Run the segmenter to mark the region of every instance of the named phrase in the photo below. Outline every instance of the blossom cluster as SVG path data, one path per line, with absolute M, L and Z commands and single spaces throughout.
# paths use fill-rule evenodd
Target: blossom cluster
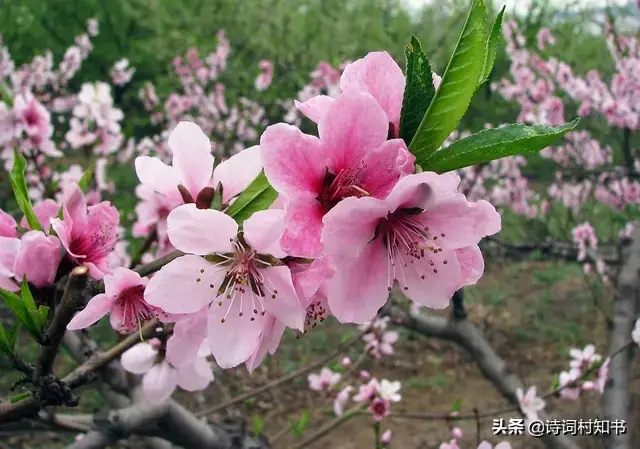
M 568 371 L 564 371 L 559 374 L 559 386 L 563 387 L 560 393 L 561 397 L 571 400 L 577 400 L 583 392 L 590 391 L 597 391 L 603 394 L 608 377 L 609 366 L 610 358 L 603 361 L 601 356 L 595 352 L 595 345 L 589 344 L 583 349 L 571 348 L 570 353 L 571 359 Z

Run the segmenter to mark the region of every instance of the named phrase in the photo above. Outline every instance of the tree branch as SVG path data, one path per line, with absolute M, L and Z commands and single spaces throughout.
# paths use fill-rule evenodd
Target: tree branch
M 96 354 L 76 369 L 61 381 L 66 384 L 72 389 L 77 388 L 87 383 L 92 379 L 92 375 L 100 369 L 118 357 L 124 352 L 140 342 L 141 334 L 144 339 L 151 338 L 156 335 L 157 320 L 152 320 L 144 325 L 140 334 L 136 333 L 128 336 L 112 348 L 104 352 Z M 12 421 L 35 414 L 41 407 L 41 402 L 32 395 L 16 403 L 0 403 L 0 424 Z
M 634 324 L 638 316 L 638 306 L 640 299 L 639 291 L 640 287 L 640 227 L 633 232 L 633 242 L 622 249 L 623 264 L 617 282 L 616 296 L 614 300 L 612 322 L 609 334 L 609 348 L 608 352 L 610 356 L 621 346 L 629 343 Z M 630 402 L 629 387 L 629 370 L 634 350 L 631 347 L 610 361 L 609 370 L 609 377 L 603 397 L 603 412 L 605 420 L 621 419 L 628 423 L 630 418 L 629 411 Z M 630 449 L 632 445 L 632 436 L 630 431 L 624 434 L 613 433 L 604 437 L 605 449 Z

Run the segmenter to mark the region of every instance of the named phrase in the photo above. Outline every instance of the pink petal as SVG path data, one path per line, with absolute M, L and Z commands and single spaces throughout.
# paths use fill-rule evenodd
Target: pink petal
M 111 311 L 117 299 L 117 298 L 103 294 L 98 294 L 91 299 L 87 304 L 84 309 L 74 316 L 67 326 L 67 330 L 74 330 L 83 329 L 88 327 L 95 323 L 101 318 Z
M 144 376 L 142 380 L 142 388 L 146 398 L 152 404 L 161 404 L 171 396 L 178 384 L 178 375 L 176 369 L 172 367 L 165 361 L 164 361 L 153 366 Z
M 232 368 L 246 361 L 257 348 L 262 330 L 267 322 L 267 317 L 259 314 L 254 316 L 255 320 L 251 322 L 248 316 L 239 317 L 240 307 L 240 301 L 233 301 L 225 304 L 221 307 L 214 303 L 210 309 L 208 319 L 208 342 L 217 364 L 223 369 Z M 224 319 L 224 324 L 220 321 Z
M 201 257 L 193 255 L 184 255 L 174 260 L 165 266 L 151 278 L 145 290 L 144 297 L 147 303 L 159 307 L 168 313 L 175 314 L 196 312 L 211 302 L 216 296 L 218 290 L 221 286 L 225 275 L 225 270 L 215 266 Z
M 157 357 L 158 353 L 157 349 L 150 344 L 145 342 L 136 345 L 122 354 L 120 361 L 125 370 L 134 374 L 143 374 L 149 371 L 153 366 Z
M 82 265 L 88 268 L 90 277 L 96 280 L 101 280 L 107 275 L 111 273 L 109 259 L 110 258 L 106 257 L 101 260 L 97 260 L 94 262 L 83 262 Z
M 14 218 L 10 215 L 4 211 L 0 210 L 0 237 L 9 237 L 11 238 L 16 237 L 17 233 L 16 228 L 17 224 Z
M 284 233 L 285 225 L 284 217 L 286 213 L 282 210 L 270 209 L 256 212 L 248 219 L 243 224 L 244 237 L 251 248 L 262 254 L 271 255 L 278 258 L 283 258 L 287 255 L 282 249 L 280 245 L 280 239 Z
M 311 195 L 306 194 L 290 198 L 285 205 L 285 231 L 280 242 L 283 250 L 289 255 L 297 257 L 316 257 L 322 254 L 321 234 L 323 225 L 322 220 L 325 213 L 325 208 Z
M 13 277 L 15 270 L 15 261 L 20 249 L 21 242 L 18 238 L 0 237 L 0 277 Z
M 405 263 L 405 267 L 397 276 L 400 286 L 405 288 L 403 293 L 418 304 L 435 309 L 442 309 L 447 307 L 454 293 L 461 286 L 461 272 L 455 251 L 445 250 L 437 253 L 429 253 L 428 257 L 416 260 L 411 264 Z
M 445 202 L 453 198 L 456 198 L 458 194 L 457 188 L 461 178 L 453 172 L 447 173 L 440 175 L 433 172 L 423 172 L 421 173 L 405 176 L 400 179 L 389 194 L 386 199 L 389 209 L 391 212 L 404 208 L 417 208 L 428 209 L 441 202 Z
M 371 52 L 364 57 L 350 64 L 344 70 L 340 79 L 340 87 L 345 92 L 366 92 L 373 96 L 388 116 L 388 123 L 399 124 L 405 86 L 405 78 L 400 67 L 387 52 Z
M 225 203 L 246 189 L 256 178 L 262 170 L 261 151 L 259 146 L 256 145 L 241 151 L 230 158 L 222 162 L 214 169 L 213 176 L 213 185 L 215 188 L 219 182 L 223 187 L 223 195 L 222 199 Z
M 192 392 L 197 391 L 204 390 L 214 378 L 211 367 L 206 359 L 198 358 L 191 364 L 182 366 L 177 368 L 178 386 L 184 390 Z
M 70 247 L 72 239 L 72 227 L 73 223 L 68 219 L 62 220 L 55 218 L 51 218 L 51 226 L 55 232 L 62 244 L 62 245 L 67 252 L 71 254 Z
M 114 269 L 113 273 L 104 277 L 105 289 L 105 293 L 110 296 L 119 296 L 124 291 L 134 287 L 142 285 L 142 286 L 146 285 L 148 281 L 146 278 L 142 278 L 137 272 L 121 267 L 119 267 Z
M 171 133 L 168 140 L 168 145 L 171 149 L 173 153 L 173 157 L 172 164 L 179 174 L 183 183 L 195 198 L 202 188 L 208 186 L 212 176 L 214 162 L 214 158 L 211 154 L 211 144 L 208 137 L 202 131 L 199 126 L 192 122 L 182 121 L 176 126 Z
M 384 201 L 369 197 L 359 198 L 351 197 L 343 200 L 325 215 L 323 219 L 324 227 L 322 233 L 322 241 L 326 253 L 333 255 L 339 254 L 356 258 L 368 245 L 371 240 L 375 237 L 378 224 L 387 216 L 388 211 Z
M 320 287 L 329 274 L 329 257 L 325 256 L 314 260 L 311 264 L 298 264 L 290 265 L 294 285 L 300 301 L 305 309 L 309 302 Z
M 484 260 L 480 248 L 476 245 L 471 246 L 455 250 L 461 272 L 462 278 L 462 286 L 473 285 L 477 283 L 482 276 L 484 271 Z
M 265 328 L 260 337 L 260 341 L 258 347 L 246 362 L 247 370 L 251 373 L 260 365 L 266 356 L 267 353 L 274 354 L 280 343 L 281 339 L 286 327 L 285 325 L 273 317 L 269 317 L 270 322 Z
M 146 156 L 140 156 L 135 159 L 135 167 L 138 178 L 142 184 L 150 187 L 155 191 L 164 195 L 175 195 L 177 192 L 177 187 L 181 182 L 180 175 L 176 168 L 165 164 L 158 158 Z
M 26 275 L 29 282 L 39 288 L 52 284 L 54 282 L 58 268 L 62 258 L 62 248 L 58 238 L 51 236 L 46 236 L 43 232 L 37 231 L 29 231 L 22 236 L 20 250 L 15 261 L 15 274 L 17 279 L 21 279 Z
M 459 194 L 445 203 L 436 204 L 421 215 L 421 222 L 429 227 L 429 232 L 436 235 L 444 234 L 445 236 L 438 239 L 438 246 L 449 249 L 458 249 L 477 244 L 484 237 L 499 232 L 501 227 L 501 216 L 491 204 L 483 200 L 476 203 L 468 202 L 463 194 Z
M 318 132 L 325 151 L 329 159 L 329 167 L 333 173 L 339 173 L 342 169 L 355 167 L 360 163 L 367 152 L 377 148 L 387 140 L 388 132 L 388 120 L 386 115 L 371 95 L 364 93 L 351 92 L 340 94 L 336 99 L 327 113 L 318 124 Z M 282 157 L 294 159 L 294 155 L 290 154 Z
M 364 163 L 366 166 L 359 177 L 362 187 L 372 196 L 376 198 L 385 198 L 391 191 L 396 184 L 400 177 L 404 175 L 401 171 L 397 163 L 399 158 L 404 158 L 404 152 L 406 152 L 406 145 L 402 139 L 392 139 L 385 142 L 378 148 L 367 153 L 363 158 Z
M 388 261 L 385 249 L 380 239 L 376 239 L 364 248 L 359 257 L 352 257 L 335 256 L 336 272 L 329 285 L 328 304 L 336 318 L 343 323 L 354 323 L 361 324 L 373 318 L 381 307 L 386 303 L 388 296 Z
M 304 102 L 301 102 L 294 100 L 295 107 L 303 114 L 317 124 L 322 119 L 333 103 L 334 99 L 326 95 L 318 95 Z
M 84 194 L 77 184 L 73 184 L 70 188 L 68 195 L 64 202 L 64 221 L 67 222 L 66 226 L 71 229 L 76 229 L 80 230 L 86 226 L 87 220 L 87 205 Z
M 322 188 L 322 183 L 326 173 L 327 163 L 327 154 L 317 137 L 304 134 L 295 126 L 279 123 L 266 128 L 260 139 L 261 156 L 266 176 L 273 187 L 280 193 L 294 195 L 303 192 L 310 192 L 315 198 Z
M 237 237 L 238 226 L 234 219 L 219 211 L 211 209 L 198 209 L 195 204 L 186 204 L 178 207 L 171 212 L 167 219 L 169 238 L 173 246 L 182 251 L 189 253 L 203 255 L 216 253 L 233 252 L 235 247 L 232 242 Z
M 275 300 L 267 296 L 264 301 L 265 309 L 288 327 L 302 331 L 304 330 L 304 319 L 306 315 L 306 310 L 301 306 L 295 290 L 289 268 L 285 266 L 276 266 L 260 270 L 264 278 L 264 283 L 277 292 Z
M 196 359 L 201 344 L 206 340 L 207 334 L 207 319 L 208 305 L 200 310 L 184 318 L 177 321 L 174 327 L 172 336 L 167 340 L 167 351 L 166 355 L 167 359 L 172 365 L 176 367 L 193 363 Z
M 50 223 L 51 219 L 56 217 L 60 210 L 60 206 L 54 200 L 50 199 L 46 199 L 40 202 L 33 207 L 34 212 L 37 218 L 45 233 L 48 233 L 50 227 Z M 23 217 L 20 223 L 21 226 L 26 229 L 31 229 L 25 217 Z

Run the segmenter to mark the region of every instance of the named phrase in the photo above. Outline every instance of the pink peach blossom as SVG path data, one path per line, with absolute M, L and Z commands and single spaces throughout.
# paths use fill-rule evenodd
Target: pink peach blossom
M 267 210 L 254 213 L 243 225 L 243 232 L 238 235 L 238 225 L 231 217 L 213 209 L 198 209 L 194 203 L 175 208 L 168 217 L 168 234 L 172 244 L 178 249 L 188 254 L 178 258 L 166 265 L 150 280 L 145 293 L 146 301 L 172 314 L 190 314 L 198 312 L 209 306 L 208 317 L 208 341 L 217 363 L 224 368 L 233 367 L 248 360 L 254 353 L 273 324 L 270 317 L 274 317 L 289 327 L 302 330 L 304 314 L 293 285 L 289 268 L 278 263 L 276 259 L 286 256 L 277 243 L 284 226 L 282 210 Z M 189 295 L 184 295 L 184 288 L 189 288 Z
M 89 270 L 89 275 L 98 281 L 110 272 L 109 257 L 118 239 L 119 212 L 107 201 L 88 207 L 82 190 L 77 186 L 72 186 L 63 206 L 63 220 L 56 218 L 51 219 L 51 225 L 60 239 L 71 260 L 75 263 L 86 266 Z
M 165 359 L 160 357 L 159 348 L 155 345 L 143 342 L 124 352 L 121 358 L 121 363 L 124 369 L 134 374 L 143 375 L 142 384 L 142 389 L 148 401 L 153 404 L 159 404 L 168 399 L 177 387 L 191 392 L 205 389 L 214 379 L 211 367 L 207 361 L 208 349 L 205 344 L 200 350 L 197 357 L 192 364 L 175 367 Z
M 461 287 L 477 282 L 484 268 L 481 254 L 476 245 L 483 236 L 494 234 L 500 230 L 501 218 L 493 206 L 484 200 L 474 203 L 468 202 L 465 196 L 456 191 L 460 178 L 452 173 L 441 175 L 429 172 L 403 177 L 385 199 L 370 198 L 346 198 L 324 217 L 323 242 L 326 252 L 333 256 L 337 269 L 329 289 L 329 306 L 339 321 L 362 323 L 373 318 L 381 306 L 386 302 L 389 291 L 396 281 L 407 296 L 417 303 L 433 308 L 446 308 L 454 292 Z
M 18 286 L 14 279 L 15 273 L 15 262 L 20 249 L 20 240 L 17 238 L 6 237 L 0 236 L 0 288 L 12 291 L 18 290 Z
M 342 374 L 334 372 L 327 367 L 323 367 L 319 374 L 312 373 L 308 375 L 308 381 L 310 389 L 316 391 L 329 391 L 341 380 Z
M 37 218 L 45 233 L 48 235 L 51 224 L 51 219 L 56 217 L 60 210 L 60 205 L 51 199 L 46 199 L 37 203 L 33 206 L 33 210 Z M 23 217 L 20 222 L 20 226 L 26 229 L 31 229 L 25 217 Z
M 53 236 L 48 236 L 39 231 L 28 231 L 20 238 L 20 249 L 16 257 L 14 271 L 16 279 L 20 280 L 25 276 L 30 283 L 39 288 L 50 285 L 55 281 L 56 275 L 62 256 L 62 247 L 59 239 Z
M 342 93 L 331 105 L 329 111 L 318 123 L 319 138 L 304 134 L 296 127 L 282 123 L 267 127 L 260 140 L 261 154 L 265 173 L 271 184 L 286 200 L 285 206 L 287 227 L 281 241 L 283 249 L 291 256 L 314 257 L 321 255 L 323 249 L 320 240 L 323 216 L 344 198 L 365 196 L 384 198 L 404 172 L 398 168 L 397 163 L 409 157 L 404 142 L 400 139 L 387 140 L 388 117 L 370 94 L 357 92 Z
M 106 314 L 110 314 L 110 322 L 113 329 L 121 333 L 130 333 L 139 328 L 144 321 L 154 318 L 157 312 L 156 308 L 146 303 L 143 294 L 148 280 L 132 270 L 119 267 L 114 270 L 113 274 L 104 276 L 105 292 L 94 296 L 87 304 L 84 309 L 75 316 L 67 326 L 68 330 L 76 330 L 85 328 L 95 323 Z

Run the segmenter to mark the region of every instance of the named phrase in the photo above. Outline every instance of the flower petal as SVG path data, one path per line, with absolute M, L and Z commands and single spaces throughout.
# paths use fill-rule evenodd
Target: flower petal
M 421 214 L 420 221 L 429 227 L 429 232 L 436 235 L 445 235 L 438 239 L 438 245 L 447 249 L 458 249 L 477 244 L 483 237 L 497 233 L 501 228 L 501 216 L 489 202 L 482 200 L 476 203 L 468 202 L 464 194 L 458 194 L 447 202 L 438 204 Z
M 280 193 L 294 195 L 303 192 L 313 193 L 315 198 L 322 188 L 322 183 L 326 173 L 327 163 L 327 155 L 317 137 L 304 134 L 297 127 L 283 123 L 279 123 L 266 128 L 260 139 L 261 156 L 266 176 L 273 187 Z
M 115 297 L 104 294 L 98 294 L 91 299 L 87 304 L 84 309 L 74 316 L 67 326 L 67 330 L 74 330 L 83 329 L 92 325 L 112 310 L 117 298 Z
M 211 151 L 211 144 L 208 137 L 204 134 L 200 127 L 193 122 L 183 121 L 176 126 L 171 133 L 168 140 L 168 145 L 171 149 L 173 153 L 173 157 L 172 164 L 179 174 L 182 182 L 192 195 L 194 199 L 204 187 L 208 186 L 212 176 L 214 161 Z
M 287 255 L 282 249 L 280 245 L 280 241 L 285 229 L 285 211 L 276 209 L 271 209 L 256 212 L 243 223 L 243 230 L 245 239 L 251 248 L 259 253 L 271 255 L 278 258 L 283 258 Z
M 358 256 L 375 236 L 377 225 L 389 214 L 384 201 L 369 197 L 359 198 L 351 197 L 343 200 L 325 215 L 323 219 L 324 227 L 322 233 L 322 242 L 326 253 L 332 255 L 343 255 L 353 257 Z
M 261 151 L 259 146 L 256 145 L 239 152 L 228 159 L 222 162 L 214 169 L 213 176 L 213 186 L 217 187 L 217 183 L 221 183 L 223 187 L 223 194 L 222 198 L 223 202 L 229 202 L 229 200 L 242 192 L 255 180 L 262 170 Z
M 326 95 L 318 95 L 306 101 L 301 102 L 294 100 L 295 107 L 308 118 L 317 124 L 327 112 L 334 101 L 333 98 Z
M 306 310 L 302 308 L 294 287 L 290 270 L 285 266 L 276 266 L 260 270 L 264 278 L 265 284 L 271 287 L 272 291 L 277 291 L 276 298 L 272 298 L 267 294 L 264 300 L 266 310 L 287 326 L 302 331 L 304 330 L 304 319 L 306 315 Z
M 134 374 L 143 374 L 149 371 L 152 367 L 159 352 L 151 344 L 144 342 L 136 345 L 122 354 L 120 362 L 125 370 Z
M 20 249 L 21 243 L 18 238 L 4 237 L 0 237 L 0 276 L 9 278 L 13 276 L 15 271 L 15 261 Z
M 152 404 L 161 404 L 171 396 L 178 384 L 178 375 L 176 369 L 172 367 L 165 361 L 164 361 L 153 366 L 145 375 L 142 380 L 142 388 L 146 398 Z
M 388 296 L 388 275 L 387 267 L 388 263 L 386 251 L 380 239 L 376 239 L 362 250 L 359 257 L 353 257 L 335 256 L 336 272 L 329 285 L 328 303 L 332 312 L 341 323 L 354 323 L 361 324 L 373 318 L 381 307 L 386 303 Z
M 421 305 L 436 309 L 442 309 L 447 307 L 454 293 L 460 287 L 462 276 L 456 253 L 450 250 L 445 250 L 437 253 L 431 253 L 427 256 L 419 260 L 412 259 L 403 264 L 405 268 L 396 273 L 400 286 L 405 288 L 403 293 L 412 300 Z M 395 265 L 401 265 L 400 261 Z
M 198 358 L 191 364 L 185 365 L 177 368 L 178 386 L 184 390 L 192 392 L 203 390 L 208 386 L 210 382 L 214 380 L 214 376 L 210 364 L 203 358 Z
M 168 196 L 173 196 L 177 191 L 177 187 L 181 182 L 180 176 L 178 172 L 174 167 L 166 165 L 159 159 L 155 157 L 144 156 L 140 156 L 135 159 L 135 167 L 137 175 L 141 183 L 150 187 L 156 192 Z
M 260 342 L 258 347 L 246 362 L 247 370 L 251 373 L 260 365 L 266 356 L 267 353 L 274 354 L 280 342 L 286 326 L 274 317 L 269 317 L 270 324 L 266 325 L 266 330 L 263 331 L 260 337 Z
M 219 211 L 211 209 L 198 209 L 195 204 L 184 204 L 171 211 L 167 219 L 169 239 L 174 247 L 184 252 L 201 255 L 229 252 L 234 252 L 233 242 L 237 236 L 238 225 L 231 217 Z
M 400 160 L 406 165 L 404 152 L 406 152 L 406 145 L 402 139 L 392 139 L 385 142 L 378 148 L 368 152 L 363 158 L 364 163 L 366 167 L 358 177 L 363 188 L 372 196 L 376 198 L 385 198 L 389 194 L 400 178 L 404 174 L 401 169 L 407 171 L 406 167 L 398 165 L 398 160 Z
M 256 315 L 253 322 L 246 316 L 239 316 L 240 308 L 240 301 L 235 300 L 223 306 L 212 305 L 208 317 L 208 342 L 217 364 L 223 369 L 232 368 L 246 361 L 257 348 L 260 336 L 267 321 L 266 316 Z
M 166 355 L 167 359 L 173 366 L 177 367 L 194 363 L 201 345 L 206 339 L 207 335 L 207 319 L 208 305 L 200 310 L 181 319 L 176 322 L 174 327 L 172 336 L 167 340 L 167 348 Z
M 388 123 L 399 124 L 405 86 L 405 78 L 400 67 L 387 52 L 370 52 L 365 57 L 350 64 L 344 69 L 340 79 L 340 87 L 344 92 L 357 91 L 371 94 L 388 116 Z
M 144 294 L 144 299 L 150 304 L 161 308 L 169 314 L 191 313 L 197 312 L 213 300 L 222 284 L 225 274 L 225 270 L 215 266 L 201 257 L 193 255 L 184 255 L 166 265 L 150 279 Z
M 340 94 L 336 99 L 327 113 L 318 124 L 318 132 L 324 149 L 329 159 L 328 166 L 334 174 L 338 174 L 342 169 L 355 167 L 361 164 L 363 158 L 368 151 L 378 148 L 387 140 L 388 132 L 388 122 L 386 114 L 380 107 L 372 96 L 365 93 L 351 92 Z M 282 157 L 294 159 L 294 155 L 290 154 Z
M 460 267 L 462 278 L 462 283 L 461 287 L 476 284 L 482 276 L 484 271 L 484 260 L 480 248 L 476 245 L 465 247 L 466 248 L 456 249 L 455 251 Z
M 105 293 L 110 296 L 118 296 L 126 290 L 140 285 L 144 286 L 149 280 L 141 277 L 137 272 L 122 267 L 118 267 L 114 269 L 113 273 L 104 277 Z
M 316 257 L 322 254 L 321 234 L 323 225 L 322 220 L 326 210 L 313 196 L 307 194 L 289 198 L 285 204 L 285 231 L 280 242 L 283 250 L 289 255 L 297 257 Z

